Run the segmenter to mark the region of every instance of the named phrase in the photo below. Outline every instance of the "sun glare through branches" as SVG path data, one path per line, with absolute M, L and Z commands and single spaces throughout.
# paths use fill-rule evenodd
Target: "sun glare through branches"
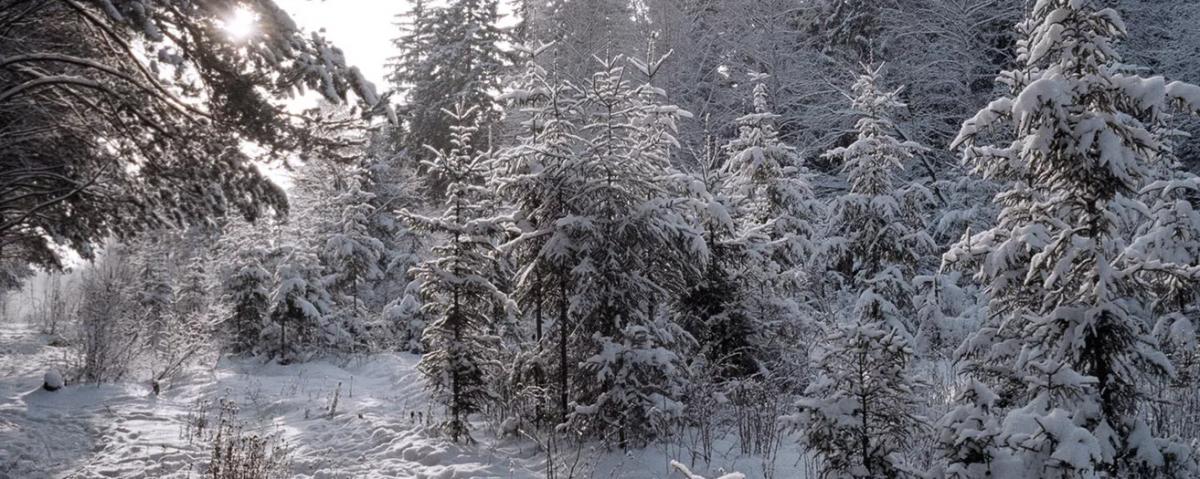
M 222 23 L 222 27 L 230 38 L 235 41 L 243 41 L 247 40 L 257 32 L 258 14 L 244 6 L 238 6 Z

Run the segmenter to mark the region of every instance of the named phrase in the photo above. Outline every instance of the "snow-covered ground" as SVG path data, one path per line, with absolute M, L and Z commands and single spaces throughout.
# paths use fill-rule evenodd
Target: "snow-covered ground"
M 30 325 L 0 321 L 0 478 L 80 477 L 156 478 L 161 477 L 202 477 L 209 459 L 208 441 L 194 438 L 198 417 L 207 417 L 209 425 L 215 422 L 218 399 L 235 400 L 247 430 L 278 435 L 290 450 L 291 476 L 302 478 L 472 478 L 476 477 L 545 478 L 546 459 L 531 440 L 491 436 L 484 424 L 476 424 L 476 443 L 465 447 L 446 442 L 426 425 L 439 413 L 427 400 L 423 380 L 416 369 L 419 355 L 385 354 L 339 363 L 320 361 L 285 366 L 253 360 L 223 360 L 192 368 L 154 396 L 148 383 L 70 384 L 55 393 L 41 389 L 44 372 L 63 363 L 65 351 L 52 345 Z M 687 449 L 677 444 L 662 444 L 627 453 L 583 447 L 578 477 L 662 478 L 683 476 L 669 472 L 669 461 L 674 458 L 690 464 Z M 731 442 L 719 441 L 713 467 L 698 465 L 693 472 L 715 476 L 735 468 L 751 478 L 766 476 L 761 458 L 740 456 Z M 799 478 L 805 465 L 786 443 L 774 463 L 774 478 Z M 338 404 L 332 416 L 328 410 L 336 394 Z

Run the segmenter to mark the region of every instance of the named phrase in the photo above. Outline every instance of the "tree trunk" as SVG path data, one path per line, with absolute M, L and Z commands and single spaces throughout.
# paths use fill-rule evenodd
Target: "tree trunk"
M 565 278 L 565 274 L 560 273 L 560 279 L 559 288 L 560 292 L 559 305 L 559 327 L 560 331 L 559 346 L 559 363 L 560 408 L 562 416 L 561 420 L 565 421 L 568 413 L 568 371 L 567 364 L 568 360 L 567 347 L 568 331 L 567 333 L 568 303 L 567 290 Z

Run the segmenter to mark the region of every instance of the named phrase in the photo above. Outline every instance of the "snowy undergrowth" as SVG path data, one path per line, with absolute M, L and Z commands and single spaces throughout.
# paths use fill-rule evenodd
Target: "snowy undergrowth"
M 197 428 L 213 428 L 222 398 L 236 402 L 246 433 L 277 434 L 289 450 L 290 478 L 378 478 L 389 477 L 442 478 L 494 477 L 515 478 L 545 478 L 546 458 L 531 439 L 495 437 L 484 422 L 473 423 L 474 444 L 467 446 L 448 443 L 429 425 L 443 414 L 427 400 L 424 381 L 416 367 L 420 356 L 405 354 L 380 354 L 344 362 L 320 361 L 285 366 L 252 359 L 222 359 L 214 365 L 192 366 L 155 398 L 148 383 L 71 384 L 56 393 L 40 389 L 43 372 L 62 363 L 64 353 L 28 324 L 0 322 L 0 474 L 0 478 L 89 477 L 203 477 L 210 457 L 209 442 L 197 438 Z M 678 459 L 698 473 L 715 475 L 736 470 L 750 477 L 800 478 L 809 464 L 785 443 L 774 463 L 739 453 L 734 440 L 717 440 L 711 464 L 691 457 L 686 441 L 657 442 L 642 450 L 621 453 L 585 445 L 580 451 L 576 477 L 668 478 L 671 459 Z

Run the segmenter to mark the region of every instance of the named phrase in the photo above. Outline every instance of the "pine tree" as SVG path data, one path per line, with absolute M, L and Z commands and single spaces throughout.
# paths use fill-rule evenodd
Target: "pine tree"
M 505 229 L 499 220 L 487 216 L 489 193 L 484 185 L 487 155 L 473 149 L 470 137 L 476 133 L 475 109 L 460 105 L 452 112 L 446 111 L 453 123 L 452 149 L 438 152 L 428 166 L 448 180 L 445 212 L 440 217 L 432 218 L 405 213 L 418 228 L 447 236 L 444 241 L 433 248 L 433 258 L 421 264 L 417 270 L 424 302 L 423 312 L 431 319 L 423 337 L 428 348 L 419 366 L 429 381 L 429 387 L 447 408 L 448 416 L 442 427 L 452 440 L 472 442 L 468 427 L 468 416 L 483 409 L 495 397 L 487 380 L 496 377 L 499 365 L 494 355 L 499 345 L 493 330 L 499 318 L 494 316 L 498 305 L 506 311 L 510 306 L 508 298 L 496 285 L 492 272 L 497 270 L 496 239 Z
M 960 348 L 968 372 L 995 388 L 1004 407 L 999 451 L 1021 474 L 1045 477 L 1195 476 L 1195 452 L 1155 437 L 1137 413 L 1145 398 L 1138 390 L 1139 379 L 1169 376 L 1173 368 L 1147 330 L 1144 291 L 1126 271 L 1123 257 L 1130 220 L 1145 208 L 1135 195 L 1148 174 L 1159 143 L 1146 124 L 1174 101 L 1195 112 L 1200 95 L 1194 86 L 1115 73 L 1114 41 L 1127 33 L 1116 11 L 1100 8 L 1095 1 L 1042 0 L 1017 29 L 1024 35 L 1018 46 L 1018 68 L 1000 77 L 1012 90 L 966 122 L 954 146 L 963 149 L 965 159 L 980 174 L 1011 183 L 1009 190 L 996 197 L 1002 209 L 995 228 L 966 237 L 946 258 L 980 265 L 978 279 L 988 284 L 992 319 Z M 993 126 L 1010 127 L 1015 140 L 1007 145 L 981 146 L 983 134 Z

